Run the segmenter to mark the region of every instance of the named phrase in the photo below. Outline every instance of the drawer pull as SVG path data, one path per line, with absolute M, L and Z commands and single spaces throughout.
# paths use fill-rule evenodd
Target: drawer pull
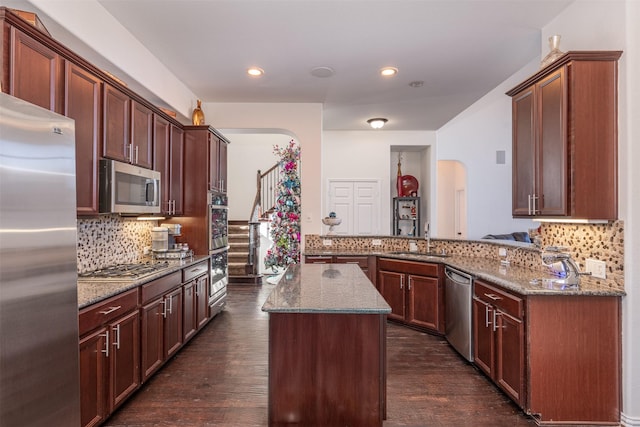
M 120 309 L 123 306 L 113 306 L 108 309 L 103 311 L 100 311 L 100 314 L 105 315 L 109 314 Z
M 502 298 L 497 295 L 493 294 L 488 294 L 486 293 L 483 295 L 489 298 L 494 301 L 502 300 Z

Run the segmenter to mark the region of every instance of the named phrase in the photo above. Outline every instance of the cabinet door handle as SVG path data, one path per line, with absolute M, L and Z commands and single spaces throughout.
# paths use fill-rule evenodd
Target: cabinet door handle
M 125 155 L 126 160 L 130 163 L 133 163 L 133 144 L 128 144 L 127 150 L 125 151 L 128 151 L 128 155 Z
M 136 144 L 135 149 L 135 162 L 133 163 L 138 164 L 138 158 L 139 160 L 138 151 L 139 148 Z
M 172 304 L 173 298 L 171 297 L 167 298 L 166 301 L 168 301 L 169 308 L 168 309 L 168 314 L 172 314 Z
M 100 334 L 101 337 L 105 337 L 105 347 L 101 352 L 105 354 L 105 357 L 109 357 L 109 330 L 106 330 L 104 334 Z
M 489 315 L 490 309 L 488 305 L 485 305 L 485 327 L 488 328 L 491 324 L 491 322 L 489 320 Z
M 400 289 L 403 289 L 404 287 L 404 276 L 401 276 L 400 279 L 401 279 L 400 282 Z
M 408 281 L 408 289 L 410 292 L 411 288 L 412 278 L 413 277 L 409 276 Z
M 493 294 L 488 294 L 486 293 L 483 295 L 489 298 L 494 301 L 497 301 L 503 299 L 497 295 Z
M 532 196 L 530 193 L 528 196 L 528 215 L 532 215 Z
M 533 202 L 533 213 L 534 215 L 538 213 L 539 211 L 538 203 L 539 199 L 539 196 L 535 194 L 532 196 Z
M 100 314 L 105 315 L 109 314 L 120 309 L 122 307 L 120 306 L 112 306 L 108 309 L 103 311 L 100 311 Z
M 493 310 L 493 331 L 495 332 L 498 328 L 497 324 L 497 320 L 498 314 L 499 316 L 498 310 Z
M 118 351 L 120 348 L 120 324 L 118 324 L 112 329 L 114 330 L 115 338 L 113 344 L 116 348 Z
M 165 299 L 163 299 L 162 304 L 163 306 L 162 315 L 165 319 L 167 316 L 167 300 Z

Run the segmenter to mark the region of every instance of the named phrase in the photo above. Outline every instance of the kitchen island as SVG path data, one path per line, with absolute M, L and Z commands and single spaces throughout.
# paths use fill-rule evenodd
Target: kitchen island
M 294 423 L 299 425 L 316 426 L 348 425 L 353 426 L 382 426 L 382 421 L 386 416 L 386 316 L 392 310 L 357 265 L 302 264 L 289 267 L 262 307 L 269 315 L 269 425 L 274 426 Z

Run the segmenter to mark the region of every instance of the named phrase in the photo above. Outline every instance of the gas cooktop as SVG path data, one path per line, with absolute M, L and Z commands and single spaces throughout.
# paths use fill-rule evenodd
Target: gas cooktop
M 79 280 L 94 281 L 121 281 L 130 280 L 132 281 L 141 279 L 168 267 L 169 263 L 166 261 L 162 262 L 147 262 L 141 263 L 119 264 L 91 271 L 78 274 Z

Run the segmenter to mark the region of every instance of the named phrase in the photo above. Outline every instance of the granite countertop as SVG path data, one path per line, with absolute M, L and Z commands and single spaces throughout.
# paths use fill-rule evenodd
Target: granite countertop
M 587 276 L 581 276 L 581 284 L 579 288 L 560 289 L 552 280 L 558 278 L 545 272 L 515 265 L 501 265 L 499 260 L 476 257 L 468 257 L 452 255 L 445 257 L 423 255 L 418 253 L 414 254 L 409 252 L 397 253 L 389 253 L 382 251 L 352 251 L 344 250 L 324 251 L 306 251 L 304 255 L 314 256 L 331 255 L 354 256 L 374 255 L 374 256 L 404 260 L 425 262 L 438 263 L 458 269 L 471 275 L 478 279 L 483 279 L 499 285 L 507 289 L 523 295 L 575 295 L 608 296 L 624 296 L 625 292 L 596 284 L 594 279 Z M 531 283 L 537 279 L 538 284 Z
M 344 313 L 367 314 L 385 314 L 391 312 L 391 308 L 358 266 L 351 264 L 296 264 L 288 267 L 284 274 L 263 305 L 262 310 L 266 312 L 291 313 Z
M 81 309 L 85 307 L 131 289 L 141 286 L 143 284 L 167 275 L 209 258 L 209 256 L 201 255 L 182 260 L 168 260 L 168 266 L 150 275 L 138 280 L 108 281 L 99 281 L 88 279 L 79 279 L 77 283 L 78 295 L 78 308 Z

